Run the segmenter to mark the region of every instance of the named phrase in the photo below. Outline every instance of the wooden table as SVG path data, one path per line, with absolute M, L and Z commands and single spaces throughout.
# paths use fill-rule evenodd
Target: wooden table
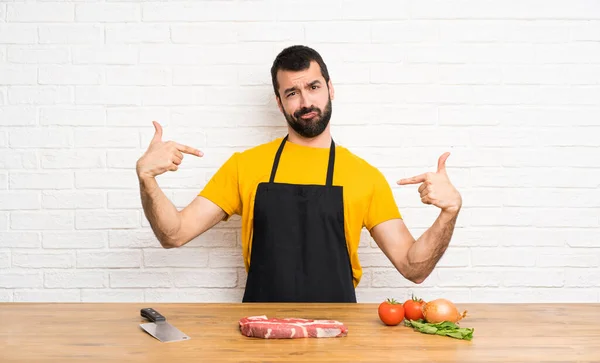
M 63 362 L 74 361 L 97 362 L 259 362 L 288 361 L 313 362 L 581 362 L 600 362 L 600 304 L 496 304 L 461 304 L 458 308 L 468 310 L 468 317 L 461 322 L 461 326 L 475 328 L 473 340 L 468 341 L 420 333 L 402 325 L 391 327 L 382 324 L 377 317 L 377 304 L 218 304 L 74 303 L 1 303 L 0 308 L 0 362 Z M 349 327 L 348 336 L 340 338 L 312 338 L 273 340 L 244 337 L 239 332 L 238 321 L 241 317 L 262 314 L 272 317 L 330 318 L 342 321 Z M 190 336 L 191 340 L 167 343 L 162 343 L 140 329 L 139 324 L 146 321 L 140 317 L 139 310 L 145 307 L 153 307 L 165 316 L 175 326 Z

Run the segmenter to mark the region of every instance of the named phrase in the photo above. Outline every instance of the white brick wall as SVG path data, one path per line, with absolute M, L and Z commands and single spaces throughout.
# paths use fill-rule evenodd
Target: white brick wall
M 240 218 L 220 224 L 181 249 L 162 250 L 143 215 L 134 166 L 153 134 L 152 119 L 161 121 L 166 137 L 204 150 L 205 158 L 186 158 L 179 171 L 158 177 L 161 187 L 178 208 L 186 206 L 231 153 L 283 135 L 286 126 L 273 100 L 269 70 L 273 58 L 284 46 L 301 43 L 315 47 L 327 61 L 336 91 L 332 123 L 335 139 L 378 167 L 387 176 L 409 228 L 417 238 L 432 224 L 438 210 L 421 204 L 415 186 L 396 187 L 398 179 L 434 169 L 439 155 L 451 150 L 448 166 L 450 177 L 463 194 L 464 206 L 450 247 L 431 276 L 420 287 L 404 280 L 364 231 L 359 252 L 365 269 L 358 291 L 359 302 L 377 302 L 387 297 L 406 298 L 414 293 L 425 298 L 446 297 L 459 302 L 600 302 L 600 3 L 586 0 L 562 1 L 395 0 L 357 1 L 242 0 L 238 1 L 118 2 L 79 2 L 16 1 L 0 3 L 0 301 L 240 301 L 246 276 L 240 255 Z

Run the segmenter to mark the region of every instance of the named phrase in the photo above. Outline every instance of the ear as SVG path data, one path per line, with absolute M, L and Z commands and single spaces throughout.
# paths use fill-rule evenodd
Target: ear
M 331 100 L 335 99 L 334 98 L 334 95 L 335 93 L 333 85 L 331 79 L 328 82 L 328 87 Z

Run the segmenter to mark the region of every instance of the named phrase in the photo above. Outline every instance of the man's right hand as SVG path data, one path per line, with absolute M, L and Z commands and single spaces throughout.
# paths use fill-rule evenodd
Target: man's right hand
M 168 171 L 176 171 L 181 163 L 183 158 L 184 153 L 200 157 L 204 155 L 200 150 L 171 141 L 162 142 L 162 127 L 157 121 L 152 121 L 155 128 L 155 133 L 146 152 L 139 158 L 136 164 L 137 175 L 140 180 L 154 177 L 162 174 Z

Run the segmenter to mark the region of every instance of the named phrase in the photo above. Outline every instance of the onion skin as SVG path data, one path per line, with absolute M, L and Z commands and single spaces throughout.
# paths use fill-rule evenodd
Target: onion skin
M 465 317 L 467 312 L 466 310 L 461 314 L 453 303 L 446 299 L 439 298 L 426 303 L 423 307 L 423 313 L 425 320 L 429 323 L 440 323 L 446 321 L 456 323 Z

